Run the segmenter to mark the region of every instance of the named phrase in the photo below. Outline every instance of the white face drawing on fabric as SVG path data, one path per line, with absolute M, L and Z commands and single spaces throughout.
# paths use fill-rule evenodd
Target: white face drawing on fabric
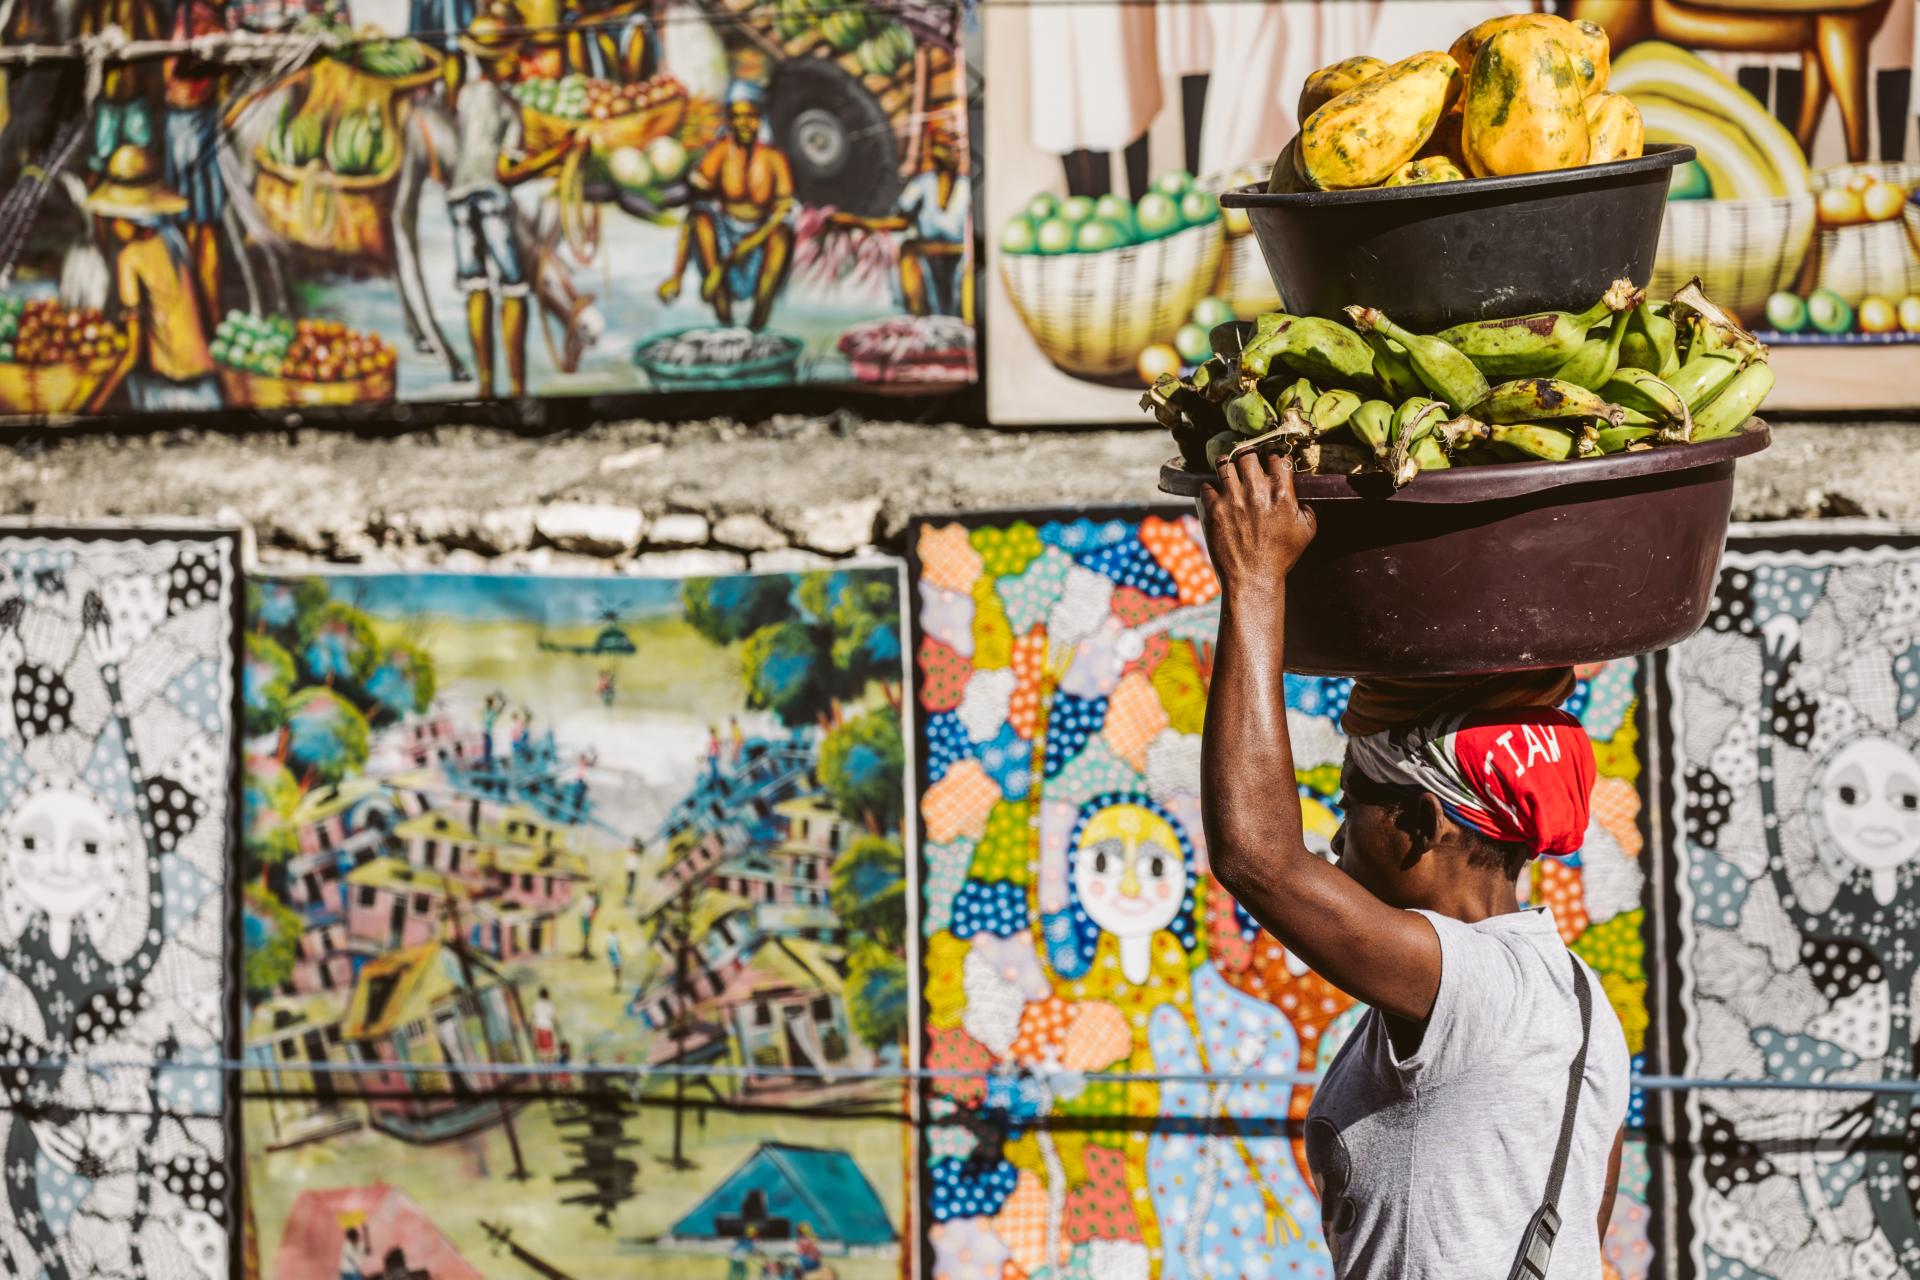
M 1187 886 L 1187 872 L 1178 839 L 1166 820 L 1142 806 L 1122 804 L 1103 809 L 1085 824 L 1073 854 L 1074 889 L 1085 912 L 1097 925 L 1120 940 L 1122 972 L 1135 986 L 1145 983 L 1151 967 L 1151 939 L 1157 931 L 1167 928 L 1178 915 Z
M 15 810 L 3 839 L 18 891 L 29 906 L 47 914 L 53 953 L 64 957 L 70 944 L 72 921 L 107 895 L 124 860 L 120 856 L 124 837 L 120 823 L 103 805 L 85 792 L 52 786 L 26 797 Z
M 1829 838 L 1849 863 L 1870 872 L 1875 899 L 1884 905 L 1892 901 L 1897 891 L 1897 871 L 1920 855 L 1920 764 L 1907 746 L 1888 738 L 1865 736 L 1847 743 L 1824 764 L 1814 780 L 1813 801 Z

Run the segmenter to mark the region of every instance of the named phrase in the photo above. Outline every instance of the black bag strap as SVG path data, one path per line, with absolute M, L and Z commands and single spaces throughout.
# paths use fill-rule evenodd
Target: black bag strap
M 1530 1220 L 1509 1275 L 1509 1280 L 1545 1280 L 1554 1242 L 1559 1232 L 1561 1221 L 1557 1206 L 1571 1149 L 1591 1034 L 1592 998 L 1589 981 L 1580 960 L 1569 950 L 1568 955 L 1574 972 L 1576 997 L 1580 1013 L 1582 1038 L 1569 1070 L 1568 1086 L 1561 1128 L 1542 1203 Z

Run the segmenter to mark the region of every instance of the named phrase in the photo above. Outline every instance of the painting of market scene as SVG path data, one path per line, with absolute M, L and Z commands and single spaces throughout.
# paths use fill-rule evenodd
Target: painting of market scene
M 1688 144 L 1698 157 L 1674 173 L 1652 278 L 1634 282 L 1663 300 L 1694 277 L 1781 355 L 1779 401 L 1801 409 L 1914 403 L 1909 386 L 1876 372 L 1920 340 L 1920 151 L 1913 86 L 1917 6 L 1905 0 L 1322 0 L 1277 4 L 1155 2 L 1004 7 L 983 14 L 985 59 L 993 73 L 983 141 L 996 175 L 985 210 L 987 314 L 997 341 L 988 415 L 1000 423 L 1135 420 L 1142 387 L 1207 359 L 1210 329 L 1283 306 L 1242 210 L 1218 208 L 1221 191 L 1268 180 L 1276 157 L 1300 129 L 1307 76 L 1348 58 L 1369 57 L 1386 65 L 1424 50 L 1448 50 L 1461 32 L 1486 19 L 1539 10 L 1594 24 L 1610 49 L 1608 89 L 1638 107 L 1646 144 Z
M 0 8 L 0 44 L 62 49 L 117 29 L 132 41 L 177 40 L 185 51 L 108 61 L 92 87 L 78 57 L 0 69 L 0 416 L 256 408 L 633 393 L 823 382 L 910 390 L 973 380 L 971 195 L 958 5 L 842 6 L 811 0 L 29 0 Z M 246 53 L 195 53 L 244 37 Z
M 777 1276 L 799 1266 L 853 1280 L 899 1275 L 911 1206 L 908 1100 L 910 877 L 903 853 L 902 631 L 898 569 L 886 567 L 691 580 L 374 575 L 258 579 L 249 587 L 244 683 L 245 1130 L 248 1250 L 269 1280 L 366 1274 L 427 1279 Z

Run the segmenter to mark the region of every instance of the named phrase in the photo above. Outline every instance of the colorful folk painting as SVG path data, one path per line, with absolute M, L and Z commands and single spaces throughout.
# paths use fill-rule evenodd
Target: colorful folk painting
M 1199 806 L 1199 751 L 1220 597 L 1196 520 L 1186 513 L 1137 510 L 922 522 L 911 529 L 917 683 L 924 1062 L 929 1071 L 924 1185 L 932 1276 L 940 1280 L 1012 1280 L 1044 1274 L 1102 1280 L 1332 1275 L 1303 1146 L 1292 1134 L 1322 1073 L 1362 1010 L 1261 931 L 1209 874 Z M 1566 939 L 1594 965 L 1638 1055 L 1645 1037 L 1635 664 L 1585 669 L 1568 707 L 1584 717 L 1601 759 L 1593 822 L 1578 858 L 1536 862 L 1525 885 L 1529 899 L 1550 905 Z M 1286 693 L 1308 843 L 1324 852 L 1341 819 L 1338 782 L 1348 681 L 1288 677 Z M 1618 1277 L 1648 1277 L 1646 1163 L 1636 1143 L 1628 1160 L 1606 1253 Z
M 1601 26 L 1610 38 L 1609 88 L 1639 108 L 1647 146 L 1688 145 L 1696 157 L 1672 171 L 1656 254 L 1642 286 L 1664 299 L 1694 277 L 1772 347 L 1776 408 L 1862 408 L 1915 403 L 1911 382 L 1895 375 L 1920 335 L 1920 295 L 1920 211 L 1906 199 L 1920 173 L 1914 90 L 1916 6 L 1867 0 L 1687 3 L 1675 0 L 1309 0 L 1254 4 L 1225 0 L 982 6 L 984 61 L 991 71 L 982 142 L 996 178 L 983 196 L 984 308 L 996 344 L 988 384 L 989 417 L 1001 423 L 1137 421 L 1140 392 L 1158 376 L 1206 360 L 1214 326 L 1281 308 L 1286 286 L 1268 271 L 1247 210 L 1218 206 L 1223 191 L 1267 184 L 1276 158 L 1300 129 L 1303 85 L 1313 71 L 1362 54 L 1390 63 L 1423 51 L 1444 51 L 1480 21 L 1543 10 Z M 1348 298 L 1343 303 L 1392 307 L 1388 299 Z
M 14 529 L 0 532 L 0 980 L 0 1186 L 0 1274 L 40 1280 L 224 1280 L 238 1211 L 231 1141 L 237 1120 L 224 1062 L 234 1057 L 238 1026 L 229 1008 L 238 961 L 228 907 L 230 835 L 235 818 L 238 537 L 230 532 Z
M 172 412 L 777 387 L 809 382 L 933 391 L 974 380 L 972 233 L 962 5 L 904 0 L 850 7 L 813 0 L 403 0 L 31 0 L 0 13 L 0 44 L 74 48 L 112 28 L 137 41 L 177 39 L 180 55 L 109 60 L 93 90 L 80 56 L 0 69 L 0 414 Z M 187 41 L 249 38 L 256 56 L 222 62 L 196 56 Z
M 1920 547 L 1913 539 L 1850 539 L 1806 531 L 1730 539 L 1709 627 L 1661 660 L 1662 754 L 1669 865 L 1661 870 L 1675 903 L 1670 1061 L 1687 1076 L 1861 1088 L 1822 1092 L 1703 1090 L 1687 1095 L 1675 1129 L 1690 1262 L 1697 1274 L 1791 1280 L 1831 1275 L 1896 1277 L 1920 1271 L 1920 1118 L 1910 1086 L 1915 1071 L 1911 989 L 1920 967 L 1920 909 L 1914 906 L 1920 827 Z
M 367 575 L 260 578 L 249 590 L 245 668 L 246 1145 L 249 1218 L 268 1280 L 365 1274 L 431 1277 L 761 1276 L 812 1258 L 848 1280 L 896 1277 L 911 1228 L 908 1119 L 911 875 L 904 853 L 903 634 L 898 567 L 852 567 L 812 573 L 684 579 Z

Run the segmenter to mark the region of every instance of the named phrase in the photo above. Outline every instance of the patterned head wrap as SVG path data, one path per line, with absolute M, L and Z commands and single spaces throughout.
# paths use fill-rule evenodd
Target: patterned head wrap
M 1421 723 L 1350 738 L 1347 757 L 1350 767 L 1375 784 L 1417 789 L 1436 795 L 1451 818 L 1496 841 L 1523 845 L 1535 855 L 1563 856 L 1578 852 L 1584 842 L 1596 769 L 1591 743 L 1579 720 L 1562 710 L 1539 706 L 1454 713 Z

